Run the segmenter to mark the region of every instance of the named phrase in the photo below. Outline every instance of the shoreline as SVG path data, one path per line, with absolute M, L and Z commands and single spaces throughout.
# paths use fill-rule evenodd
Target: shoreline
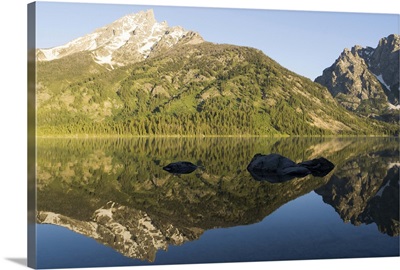
M 118 139 L 149 138 L 194 138 L 198 139 L 207 138 L 399 138 L 398 136 L 382 135 L 323 135 L 325 136 L 317 135 L 260 135 L 108 135 L 104 134 L 94 135 L 84 135 L 78 134 L 80 135 L 36 135 L 35 138 L 38 139 Z

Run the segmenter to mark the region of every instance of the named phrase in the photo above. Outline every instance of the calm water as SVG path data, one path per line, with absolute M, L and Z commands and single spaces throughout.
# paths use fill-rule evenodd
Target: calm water
M 135 139 L 39 139 L 37 148 L 38 200 L 37 250 L 39 268 L 87 267 L 157 264 L 252 261 L 399 256 L 399 140 L 392 138 L 289 138 L 281 139 L 259 138 L 200 138 L 194 139 L 162 138 L 139 138 Z M 246 168 L 253 156 L 259 154 L 278 153 L 298 162 L 324 156 L 335 164 L 334 170 L 324 177 L 309 176 L 280 183 L 254 180 Z M 161 168 L 175 161 L 188 161 L 201 166 L 192 173 L 181 175 L 168 173 Z

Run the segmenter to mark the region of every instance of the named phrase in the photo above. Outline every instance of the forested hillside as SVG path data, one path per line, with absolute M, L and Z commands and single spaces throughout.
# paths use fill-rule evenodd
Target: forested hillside
M 368 119 L 358 117 L 337 104 L 327 89 L 284 68 L 258 50 L 252 48 L 229 45 L 221 45 L 206 42 L 193 45 L 185 44 L 137 63 L 109 70 L 92 61 L 90 54 L 83 52 L 52 61 L 38 63 L 38 90 L 37 94 L 38 110 L 38 135 L 149 135 L 307 135 L 355 135 L 374 134 L 385 135 L 394 134 L 396 129 L 391 125 Z

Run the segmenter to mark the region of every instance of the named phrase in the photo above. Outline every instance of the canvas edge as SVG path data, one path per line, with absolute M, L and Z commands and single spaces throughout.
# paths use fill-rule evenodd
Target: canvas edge
M 27 191 L 27 259 L 27 266 L 33 268 L 37 268 L 36 231 L 36 55 L 36 2 L 27 3 L 27 53 L 27 131 L 27 180 L 28 184 Z

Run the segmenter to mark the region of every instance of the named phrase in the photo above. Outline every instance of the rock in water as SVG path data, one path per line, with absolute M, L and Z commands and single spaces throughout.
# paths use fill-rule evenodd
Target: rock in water
M 253 158 L 250 163 L 247 167 L 247 169 L 253 177 L 254 179 L 259 181 L 264 180 L 275 183 L 278 182 L 282 182 L 290 180 L 296 177 L 303 177 L 311 173 L 310 170 L 303 166 L 300 166 L 291 160 L 285 157 L 278 154 L 270 154 L 268 155 L 256 154 Z
M 272 183 L 275 183 L 288 181 L 296 177 L 303 177 L 311 174 L 314 176 L 322 177 L 327 175 L 335 167 L 333 163 L 323 157 L 302 162 L 297 164 L 293 161 L 285 157 L 278 154 L 270 154 L 268 155 L 256 154 L 247 167 L 247 169 L 255 180 L 260 181 L 268 181 Z
M 168 165 L 163 167 L 164 170 L 170 173 L 177 174 L 187 174 L 191 173 L 197 169 L 198 167 L 198 166 L 193 164 L 193 163 L 185 161 L 180 161 L 182 162 L 177 162 L 168 164 Z
M 307 161 L 299 163 L 298 164 L 299 166 L 304 167 L 311 171 L 311 175 L 321 177 L 325 176 L 335 167 L 333 163 L 332 163 L 328 160 L 322 157 L 320 158 L 314 159 Z

